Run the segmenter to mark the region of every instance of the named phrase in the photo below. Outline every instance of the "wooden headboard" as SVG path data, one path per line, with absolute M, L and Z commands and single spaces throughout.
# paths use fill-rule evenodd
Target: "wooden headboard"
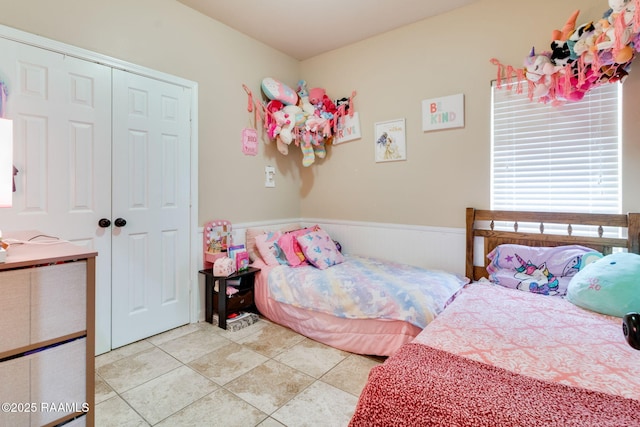
M 466 213 L 466 276 L 476 281 L 483 277 L 487 277 L 486 267 L 490 261 L 486 257 L 498 244 L 518 244 L 530 246 L 544 246 L 549 247 L 565 245 L 581 245 L 592 248 L 604 254 L 610 254 L 614 248 L 626 248 L 629 252 L 640 253 L 640 213 L 618 214 L 593 214 L 483 210 L 467 208 Z M 483 254 L 484 265 L 478 266 L 474 265 L 475 237 L 484 237 Z M 573 228 L 577 226 L 590 226 L 596 231 L 591 235 L 573 235 Z M 552 224 L 559 225 L 565 230 L 563 234 L 545 233 L 545 228 Z M 615 235 L 628 237 L 605 237 L 604 228 L 612 227 Z M 530 228 L 534 224 L 539 231 L 517 231 L 525 224 Z M 510 229 L 495 227 L 497 222 L 510 224 Z

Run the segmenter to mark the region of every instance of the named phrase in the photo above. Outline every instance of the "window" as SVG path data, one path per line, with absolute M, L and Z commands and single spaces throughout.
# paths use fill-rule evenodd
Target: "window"
M 621 213 L 621 84 L 604 84 L 589 91 L 583 100 L 555 107 L 551 105 L 529 100 L 525 90 L 520 94 L 506 88 L 498 89 L 492 84 L 492 141 L 491 208 L 502 210 L 555 211 L 594 213 Z

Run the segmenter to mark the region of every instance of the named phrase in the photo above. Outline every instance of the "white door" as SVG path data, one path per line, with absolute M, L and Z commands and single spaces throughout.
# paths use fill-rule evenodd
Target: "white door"
M 113 69 L 113 149 L 112 264 L 112 347 L 115 348 L 189 322 L 190 273 L 189 269 L 190 151 L 190 89 L 123 71 Z
M 111 68 L 65 55 L 0 38 L 0 77 L 8 87 L 6 117 L 14 120 L 14 164 L 18 169 L 12 209 L 0 209 L 0 230 L 38 230 L 49 236 L 72 241 L 98 252 L 96 260 L 96 276 L 97 301 L 111 301 L 111 230 L 98 227 L 99 218 L 111 216 Z M 96 348 L 104 348 L 110 345 L 110 305 L 103 310 L 97 306 Z M 37 244 L 44 244 L 45 238 L 41 238 Z
M 128 343 L 189 322 L 189 308 L 190 133 L 190 89 L 131 74 L 98 64 L 0 37 L 0 78 L 8 88 L 6 117 L 14 120 L 14 163 L 18 170 L 12 208 L 0 210 L 0 231 L 37 229 L 49 236 L 72 241 L 97 251 L 96 266 L 96 355 Z M 113 225 L 118 216 L 129 221 L 123 228 Z M 98 224 L 103 217 L 112 223 L 103 228 Z

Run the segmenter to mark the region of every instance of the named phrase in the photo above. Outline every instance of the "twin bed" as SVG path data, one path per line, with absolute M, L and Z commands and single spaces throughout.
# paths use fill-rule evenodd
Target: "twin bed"
M 422 324 L 410 319 L 340 317 L 333 313 L 276 301 L 269 289 L 269 276 L 274 287 L 283 279 L 281 270 L 311 269 L 315 267 L 275 267 L 258 260 L 253 264 L 263 269 L 256 282 L 255 304 L 264 316 L 314 339 L 345 350 L 365 354 L 391 355 L 384 363 L 372 369 L 351 422 L 352 426 L 428 425 L 459 426 L 503 425 L 508 426 L 640 426 L 640 352 L 628 345 L 623 335 L 620 318 L 600 314 L 578 307 L 564 298 L 511 289 L 485 280 L 493 262 L 486 257 L 505 245 L 517 244 L 533 248 L 576 246 L 608 254 L 619 248 L 634 253 L 640 253 L 640 214 L 618 215 L 519 212 L 477 210 L 468 208 L 466 274 L 471 283 L 441 271 L 435 279 L 425 272 L 425 281 L 419 288 L 438 288 L 427 293 L 433 304 L 422 316 Z M 562 233 L 548 232 L 552 224 L 562 224 Z M 330 299 L 335 297 L 330 286 L 323 291 Z M 300 288 L 304 294 L 308 289 L 303 276 Z M 555 287 L 540 287 L 553 296 Z M 519 260 L 518 268 L 526 268 L 526 260 Z M 554 278 L 548 273 L 549 286 Z M 587 227 L 585 235 L 577 231 Z

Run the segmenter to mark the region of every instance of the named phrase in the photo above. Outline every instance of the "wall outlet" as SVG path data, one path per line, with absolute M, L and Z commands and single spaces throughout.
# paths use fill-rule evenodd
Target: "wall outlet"
M 272 166 L 266 166 L 265 169 L 265 187 L 275 187 L 275 168 Z

